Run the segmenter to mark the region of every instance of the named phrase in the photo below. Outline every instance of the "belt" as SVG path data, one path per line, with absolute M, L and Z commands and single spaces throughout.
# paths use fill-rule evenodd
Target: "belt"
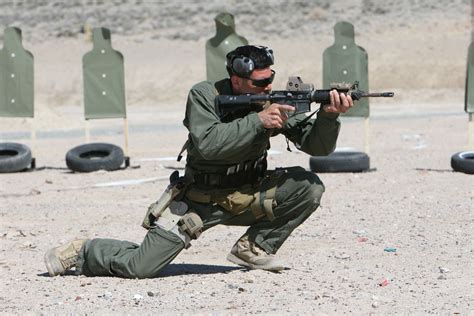
M 253 184 L 261 180 L 263 177 L 267 168 L 266 153 L 255 160 L 246 161 L 235 165 L 228 166 L 227 169 L 221 172 L 201 172 L 193 170 L 193 176 L 194 184 L 198 186 L 225 188 L 236 188 L 248 184 Z

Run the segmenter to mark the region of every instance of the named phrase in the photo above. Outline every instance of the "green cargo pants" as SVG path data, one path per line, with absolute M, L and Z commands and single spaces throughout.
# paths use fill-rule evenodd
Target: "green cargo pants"
M 268 171 L 267 174 L 274 175 L 278 171 L 278 176 L 272 178 L 276 181 L 269 185 L 276 185 L 275 198 L 276 205 L 273 210 L 273 216 L 272 221 L 267 217 L 257 219 L 249 206 L 238 214 L 233 214 L 215 203 L 198 203 L 185 198 L 184 200 L 202 219 L 205 230 L 219 224 L 228 225 L 249 226 L 247 232 L 249 240 L 256 243 L 267 252 L 274 255 L 294 229 L 304 222 L 319 206 L 324 187 L 320 179 L 313 173 L 306 171 L 300 167 L 293 167 L 274 171 Z M 176 235 L 158 227 L 149 230 L 141 245 L 131 242 L 108 239 L 93 239 L 86 242 L 82 247 L 75 273 L 89 276 L 115 276 L 127 278 L 150 278 L 157 277 L 162 269 L 174 259 L 184 247 L 183 241 Z

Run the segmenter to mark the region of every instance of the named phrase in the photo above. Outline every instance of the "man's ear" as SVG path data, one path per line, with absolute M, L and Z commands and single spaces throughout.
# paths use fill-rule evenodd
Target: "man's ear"
M 237 92 L 241 90 L 241 78 L 235 75 L 232 75 L 230 78 L 232 86 L 234 92 Z

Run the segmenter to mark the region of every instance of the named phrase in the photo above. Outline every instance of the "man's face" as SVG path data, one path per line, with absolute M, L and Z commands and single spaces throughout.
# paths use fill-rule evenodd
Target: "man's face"
M 250 79 L 246 78 L 242 78 L 235 75 L 232 75 L 231 79 L 232 83 L 232 87 L 235 94 L 262 94 L 269 93 L 272 88 L 272 84 L 270 83 L 262 87 L 253 84 L 252 80 L 259 80 L 271 78 L 273 74 L 271 68 L 267 67 L 262 69 L 256 69 L 251 73 Z

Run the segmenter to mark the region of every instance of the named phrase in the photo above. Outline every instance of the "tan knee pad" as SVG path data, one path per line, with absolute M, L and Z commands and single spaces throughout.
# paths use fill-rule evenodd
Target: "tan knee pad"
M 188 234 L 188 236 L 192 239 L 197 239 L 200 235 L 202 233 L 203 223 L 201 218 L 195 212 L 191 211 L 183 215 L 183 216 L 179 222 L 180 228 L 184 233 Z

